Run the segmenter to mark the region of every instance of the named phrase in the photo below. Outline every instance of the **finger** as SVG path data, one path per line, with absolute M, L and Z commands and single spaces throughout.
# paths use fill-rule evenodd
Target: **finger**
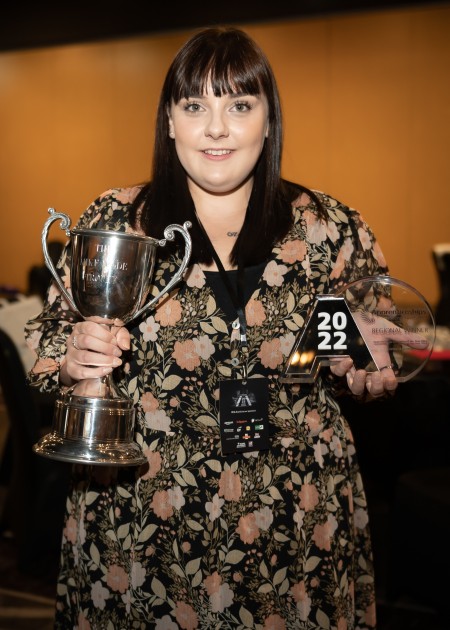
M 366 384 L 367 374 L 365 370 L 350 370 L 347 374 L 347 382 L 350 390 L 355 396 L 359 396 L 363 395 L 365 390 Z
M 369 374 L 366 380 L 366 384 L 367 390 L 373 397 L 377 397 L 383 395 L 384 391 L 383 378 L 382 374 L 379 372 L 373 372 Z
M 118 347 L 116 338 L 109 329 L 101 325 L 96 324 L 92 322 L 85 322 L 82 324 L 77 324 L 74 328 L 72 333 L 68 340 L 68 351 L 72 349 L 71 346 L 77 351 L 86 350 L 106 355 L 119 357 L 122 353 L 121 349 Z M 87 363 L 79 357 L 78 356 L 80 362 Z
M 110 366 L 92 367 L 77 364 L 67 361 L 66 368 L 67 373 L 71 379 L 75 381 L 79 381 L 87 379 L 95 379 L 100 378 L 109 374 L 113 371 L 113 367 Z
M 333 361 L 330 366 L 330 371 L 336 376 L 341 377 L 345 376 L 348 372 L 353 366 L 353 360 L 349 357 L 345 357 L 344 359 L 334 360 Z
M 118 347 L 124 350 L 129 350 L 131 346 L 131 337 L 129 331 L 124 327 L 119 327 L 116 332 L 116 339 Z M 112 332 L 114 333 L 114 327 Z

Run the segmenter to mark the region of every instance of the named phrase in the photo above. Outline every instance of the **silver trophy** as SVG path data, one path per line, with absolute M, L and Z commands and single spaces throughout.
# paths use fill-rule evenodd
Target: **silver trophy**
M 181 279 L 190 258 L 192 247 L 189 233 L 190 223 L 186 221 L 182 226 L 175 224 L 167 226 L 162 240 L 135 234 L 93 229 L 70 229 L 70 217 L 49 208 L 50 218 L 46 221 L 42 233 L 42 244 L 45 261 L 67 303 L 85 319 L 91 318 L 109 327 L 118 320 L 125 324 L 142 315 L 151 308 Z M 147 461 L 140 447 L 134 440 L 135 411 L 133 401 L 119 393 L 111 375 L 100 378 L 83 380 L 61 393 L 55 404 L 52 430 L 34 445 L 34 452 L 53 459 L 70 462 L 103 465 L 140 465 Z M 147 302 L 151 286 L 157 249 L 175 238 L 175 232 L 179 232 L 185 240 L 184 256 L 177 271 L 165 287 L 157 295 Z M 47 249 L 47 238 L 50 225 L 57 220 L 61 220 L 60 226 L 71 239 L 72 255 L 70 274 L 71 294 L 66 289 L 52 262 Z

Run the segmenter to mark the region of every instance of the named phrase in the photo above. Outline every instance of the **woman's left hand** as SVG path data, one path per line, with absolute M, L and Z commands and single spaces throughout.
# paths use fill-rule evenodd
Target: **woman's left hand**
M 368 372 L 362 369 L 356 370 L 353 364 L 353 360 L 347 357 L 334 363 L 330 368 L 331 372 L 335 375 L 341 377 L 346 377 L 348 386 L 353 395 L 358 397 L 363 396 L 366 390 L 372 398 L 377 398 L 387 394 L 393 395 L 398 385 L 398 381 L 391 367 L 387 367 L 375 372 Z
M 351 359 L 347 357 L 332 363 L 331 369 L 332 373 L 341 377 L 345 376 L 350 390 L 355 396 L 362 396 L 366 390 L 374 398 L 393 393 L 399 384 L 394 372 L 389 351 L 390 342 L 417 349 L 426 348 L 428 344 L 427 340 L 419 334 L 406 330 L 386 319 L 372 314 L 369 320 L 364 313 L 354 312 L 353 316 L 379 371 L 369 372 L 362 369 L 356 370 Z

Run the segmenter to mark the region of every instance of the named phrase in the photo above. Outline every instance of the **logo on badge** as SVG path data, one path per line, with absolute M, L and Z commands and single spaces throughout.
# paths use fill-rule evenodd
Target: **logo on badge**
M 256 397 L 252 391 L 246 390 L 238 390 L 235 396 L 232 397 L 234 405 L 234 407 L 238 408 L 247 407 L 252 407 L 256 401 Z

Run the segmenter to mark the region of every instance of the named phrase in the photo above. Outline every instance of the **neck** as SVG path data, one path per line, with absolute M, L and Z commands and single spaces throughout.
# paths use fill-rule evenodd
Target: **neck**
M 225 269 L 228 270 L 236 268 L 229 262 L 230 255 L 245 219 L 251 188 L 250 191 L 240 189 L 228 195 L 215 195 L 199 194 L 191 190 L 192 196 L 196 210 L 197 216 L 207 234 Z M 201 265 L 206 270 L 218 270 L 214 261 L 211 266 Z

